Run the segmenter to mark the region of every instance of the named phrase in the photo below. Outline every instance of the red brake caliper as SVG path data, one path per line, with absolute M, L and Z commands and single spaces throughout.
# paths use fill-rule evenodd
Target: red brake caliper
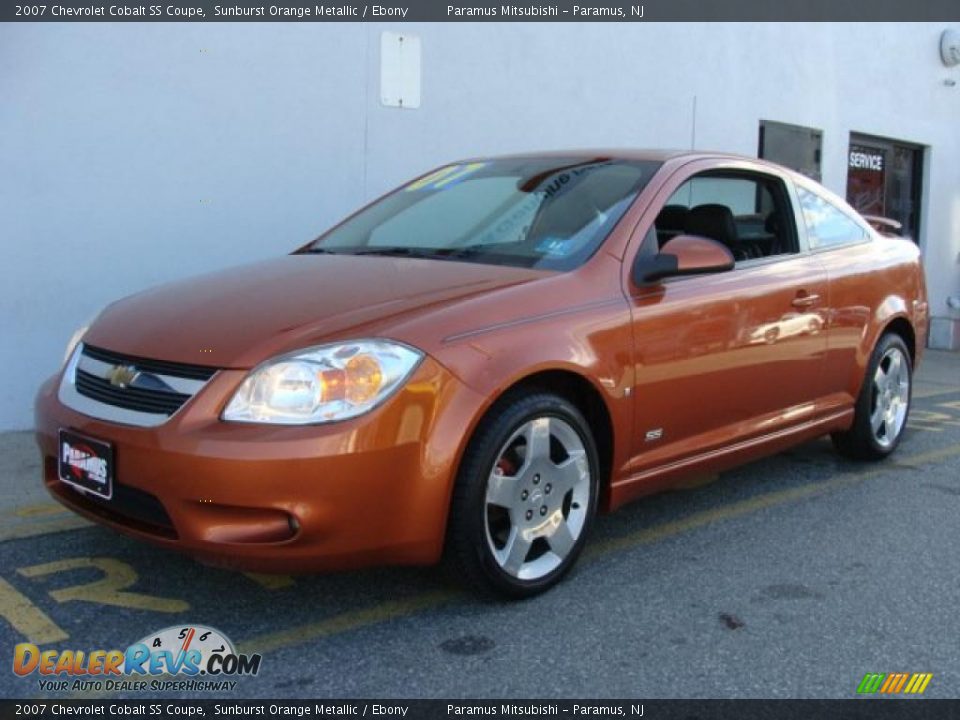
M 515 464 L 502 456 L 498 461 L 495 467 L 505 476 L 511 476 L 515 474 L 516 470 Z

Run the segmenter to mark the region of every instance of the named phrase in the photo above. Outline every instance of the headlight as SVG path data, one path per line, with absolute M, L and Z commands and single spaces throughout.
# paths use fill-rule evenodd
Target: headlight
M 252 371 L 232 397 L 221 418 L 227 421 L 294 425 L 323 423 L 351 418 L 372 410 L 402 385 L 419 363 L 423 356 L 419 351 L 397 343 L 379 340 L 365 340 L 309 348 L 269 360 Z
M 82 338 L 89 328 L 89 324 L 85 324 L 73 333 L 68 343 L 64 354 L 63 363 L 66 364 L 77 347 Z

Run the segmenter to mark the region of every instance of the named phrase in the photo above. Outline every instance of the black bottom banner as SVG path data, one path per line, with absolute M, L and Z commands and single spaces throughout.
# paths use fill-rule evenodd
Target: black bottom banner
M 960 717 L 960 700 L 892 699 L 811 700 L 504 700 L 213 700 L 23 700 L 0 700 L 0 718 L 83 717 L 227 718 L 280 717 L 402 719 L 476 717 L 521 718 L 650 718 L 654 720 L 744 720 L 759 719 L 780 720 L 834 718 L 872 720 L 911 718 L 930 720 Z

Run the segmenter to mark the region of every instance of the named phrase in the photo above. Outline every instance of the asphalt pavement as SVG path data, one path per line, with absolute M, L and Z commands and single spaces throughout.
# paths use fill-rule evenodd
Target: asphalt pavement
M 10 663 L 15 643 L 34 642 L 42 649 L 118 649 L 167 626 L 202 624 L 222 630 L 242 652 L 263 654 L 259 675 L 239 678 L 231 697 L 535 698 L 853 698 L 865 673 L 933 673 L 923 698 L 960 697 L 960 522 L 960 354 L 930 352 L 918 374 L 913 413 L 903 443 L 893 458 L 872 465 L 844 460 L 822 439 L 727 473 L 707 484 L 646 499 L 598 520 L 585 555 L 567 580 L 546 595 L 520 603 L 485 603 L 458 589 L 434 569 L 380 569 L 307 577 L 245 575 L 205 567 L 186 557 L 142 544 L 78 519 L 49 500 L 41 488 L 38 458 L 29 433 L 0 434 L 0 663 Z M 2 697 L 149 697 L 155 693 L 40 689 L 37 674 L 24 677 L 0 670 Z M 164 697 L 207 697 L 207 693 L 171 692 Z

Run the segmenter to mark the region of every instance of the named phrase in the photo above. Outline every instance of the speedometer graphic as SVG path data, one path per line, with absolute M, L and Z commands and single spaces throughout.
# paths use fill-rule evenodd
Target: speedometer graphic
M 153 653 L 169 652 L 171 658 L 186 657 L 188 652 L 195 651 L 200 653 L 199 660 L 194 663 L 195 667 L 206 668 L 212 655 L 237 655 L 232 643 L 223 633 L 212 627 L 201 625 L 179 625 L 168 627 L 145 637 L 138 642 L 144 645 Z M 179 666 L 174 674 L 185 673 L 186 666 Z

